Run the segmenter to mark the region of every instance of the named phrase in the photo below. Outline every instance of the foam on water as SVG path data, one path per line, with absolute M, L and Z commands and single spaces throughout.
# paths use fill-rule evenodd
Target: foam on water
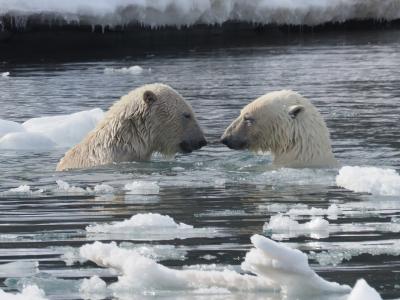
M 201 289 L 218 288 L 232 292 L 271 292 L 279 290 L 286 295 L 303 295 L 333 293 L 344 294 L 350 292 L 350 287 L 326 281 L 317 275 L 308 265 L 307 256 L 298 250 L 291 249 L 259 235 L 254 235 L 251 240 L 255 248 L 248 252 L 242 265 L 243 270 L 253 272 L 256 276 L 239 273 L 225 268 L 221 269 L 215 269 L 211 266 L 207 270 L 200 268 L 179 270 L 166 267 L 148 258 L 142 256 L 133 250 L 122 249 L 113 242 L 109 244 L 105 244 L 98 242 L 82 246 L 80 252 L 81 256 L 96 263 L 100 266 L 112 268 L 118 271 L 121 275 L 116 283 L 111 284 L 107 287 L 116 295 L 131 293 L 132 295 L 150 292 L 155 296 L 170 291 L 181 291 L 192 292 Z
M 101 109 L 97 108 L 91 110 L 79 112 L 67 115 L 63 115 L 35 118 L 28 120 L 22 124 L 5 120 L 0 120 L 0 149 L 33 150 L 48 150 L 57 147 L 69 147 L 81 141 L 86 134 L 95 127 L 98 122 L 102 119 L 104 114 Z
M 47 300 L 47 299 L 43 290 L 39 289 L 37 286 L 33 285 L 29 285 L 22 289 L 21 293 L 7 293 L 0 289 L 0 299 L 5 300 Z
M 389 196 L 396 196 L 400 195 L 400 176 L 394 169 L 385 169 L 374 167 L 357 167 L 345 166 L 340 169 L 336 179 L 336 184 L 341 187 L 357 192 L 364 192 L 376 195 Z
M 18 0 L 0 0 L 0 16 L 8 14 L 16 18 L 16 24 L 22 27 L 26 25 L 26 17 L 32 15 L 41 15 L 43 20 L 60 19 L 68 23 L 72 23 L 109 26 L 122 25 L 138 23 L 155 27 L 166 25 L 191 25 L 200 23 L 207 24 L 220 24 L 227 21 L 242 21 L 266 24 L 275 24 L 314 25 L 329 22 L 341 22 L 354 19 L 394 20 L 400 17 L 400 3 L 396 0 L 381 1 L 377 0 L 323 0 L 319 1 L 311 0 L 300 1 L 292 0 L 283 1 L 275 0 L 270 1 L 256 0 L 228 0 L 224 1 L 214 0 L 172 0 L 166 1 L 116 0 L 112 1 L 100 0 L 83 4 L 80 0 L 60 1 Z

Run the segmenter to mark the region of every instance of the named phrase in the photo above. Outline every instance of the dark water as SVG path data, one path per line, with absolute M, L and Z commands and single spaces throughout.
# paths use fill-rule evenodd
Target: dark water
M 0 79 L 0 118 L 21 122 L 33 117 L 70 113 L 98 107 L 105 110 L 115 100 L 132 89 L 145 83 L 160 82 L 169 84 L 181 93 L 192 105 L 209 141 L 209 146 L 189 155 L 178 155 L 174 161 L 156 157 L 150 162 L 125 164 L 71 172 L 55 173 L 54 168 L 65 149 L 42 152 L 0 150 L 0 191 L 5 191 L 27 183 L 33 190 L 44 189 L 44 193 L 29 195 L 2 195 L 0 201 L 0 262 L 23 262 L 27 270 L 20 267 L 1 276 L 0 286 L 6 290 L 12 290 L 27 282 L 37 283 L 51 299 L 79 299 L 79 280 L 99 273 L 107 282 L 116 280 L 115 276 L 88 262 L 66 265 L 62 257 L 68 247 L 76 248 L 95 240 L 126 242 L 151 245 L 173 245 L 186 252 L 182 259 L 163 257 L 161 264 L 174 267 L 202 264 L 232 265 L 238 266 L 251 246 L 249 236 L 263 232 L 263 224 L 279 211 L 286 211 L 298 204 L 327 209 L 332 204 L 339 206 L 343 213 L 335 220 L 330 220 L 329 234 L 319 238 L 306 232 L 279 236 L 282 241 L 307 253 L 312 267 L 325 279 L 353 286 L 357 279 L 364 278 L 385 298 L 400 298 L 400 225 L 400 197 L 359 194 L 337 187 L 335 183 L 336 170 L 269 170 L 270 157 L 229 150 L 218 143 L 219 136 L 244 105 L 265 92 L 281 89 L 294 89 L 313 101 L 324 117 L 330 130 L 335 154 L 343 165 L 387 167 L 400 170 L 400 32 L 393 31 L 390 38 L 375 36 L 343 40 L 339 38 L 290 45 L 242 47 L 154 53 L 103 61 L 11 64 L 6 61 L 0 65 L 0 72 L 10 71 L 10 77 Z M 175 221 L 213 230 L 195 236 L 170 238 L 161 236 L 156 239 L 124 233 L 102 235 L 86 233 L 85 227 L 90 224 L 124 220 L 136 214 L 150 212 L 170 215 Z M 104 183 L 115 187 L 113 195 L 71 194 L 56 191 L 58 178 L 82 189 Z M 122 187 L 133 180 L 157 183 L 161 190 L 155 195 L 129 195 Z M 147 70 L 141 74 L 105 74 L 103 69 L 128 67 L 136 64 Z M 29 263 L 38 262 L 39 273 L 29 272 Z M 309 221 L 311 216 L 296 216 L 299 222 Z

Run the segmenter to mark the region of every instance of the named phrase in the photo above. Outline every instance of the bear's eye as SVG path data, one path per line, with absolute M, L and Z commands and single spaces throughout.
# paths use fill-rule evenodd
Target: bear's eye
M 246 124 L 250 126 L 251 125 L 255 122 L 255 119 L 249 116 L 244 116 L 243 118 L 246 123 Z
M 189 119 L 191 118 L 191 114 L 186 112 L 184 113 L 183 114 L 184 118 Z

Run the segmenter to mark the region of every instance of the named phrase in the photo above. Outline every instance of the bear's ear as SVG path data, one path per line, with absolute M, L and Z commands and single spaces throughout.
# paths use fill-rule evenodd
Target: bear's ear
M 148 90 L 144 92 L 143 97 L 144 102 L 148 105 L 150 105 L 156 101 L 157 101 L 157 96 L 151 91 Z
M 296 118 L 298 114 L 302 112 L 304 110 L 304 106 L 300 105 L 292 105 L 294 106 L 290 106 L 289 109 L 288 113 L 291 118 L 294 119 Z

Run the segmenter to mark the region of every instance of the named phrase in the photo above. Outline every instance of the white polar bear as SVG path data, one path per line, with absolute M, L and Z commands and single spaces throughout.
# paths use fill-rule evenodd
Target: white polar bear
M 164 84 L 156 83 L 142 86 L 125 95 L 111 107 L 105 115 L 103 120 L 78 144 L 68 151 L 57 165 L 57 171 L 76 168 L 85 168 L 117 162 L 137 161 L 150 159 L 151 155 L 156 152 L 169 156 L 179 152 L 187 153 L 199 149 L 207 144 L 206 140 L 190 104 L 185 101 L 182 96 L 169 86 Z
M 248 149 L 255 152 L 260 151 L 271 152 L 273 156 L 273 165 L 279 167 L 303 168 L 308 167 L 316 168 L 323 167 L 337 167 L 338 163 L 332 152 L 331 143 L 328 129 L 320 114 L 310 101 L 293 91 L 283 90 L 265 94 L 243 108 L 238 118 L 231 123 L 221 138 L 222 143 L 233 149 Z

